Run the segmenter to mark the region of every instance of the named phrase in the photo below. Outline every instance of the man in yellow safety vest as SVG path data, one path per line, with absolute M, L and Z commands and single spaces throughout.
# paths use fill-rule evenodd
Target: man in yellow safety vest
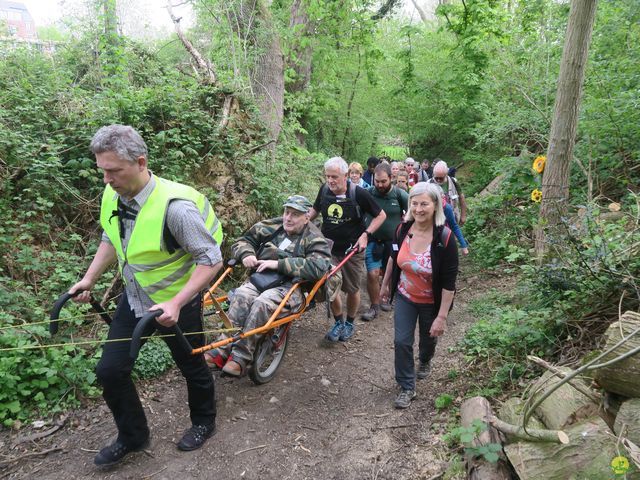
M 109 330 L 108 339 L 130 339 L 137 322 L 147 311 L 160 309 L 164 312 L 157 318 L 161 333 L 177 323 L 184 332 L 202 332 L 202 290 L 206 288 L 223 264 L 220 246 L 222 239 L 222 227 L 206 197 L 191 187 L 160 178 L 149 171 L 147 146 L 139 133 L 130 126 L 111 125 L 100 128 L 93 137 L 91 147 L 106 185 L 102 199 L 100 218 L 103 234 L 96 254 L 84 277 L 69 290 L 81 303 L 89 300 L 90 292 L 103 272 L 117 260 L 124 284 L 124 290 Z M 149 444 L 150 434 L 143 408 L 131 377 L 134 360 L 129 357 L 130 342 L 106 342 L 95 373 L 103 389 L 103 396 L 114 417 L 118 432 L 116 441 L 102 449 L 93 460 L 97 466 L 105 467 L 119 463 L 128 453 L 146 448 Z M 186 380 L 192 428 L 188 429 L 177 445 L 180 450 L 196 450 L 215 432 L 216 405 L 213 378 L 202 355 L 191 355 L 183 350 L 174 337 L 164 337 L 173 357 Z M 188 335 L 193 347 L 203 346 L 203 335 Z

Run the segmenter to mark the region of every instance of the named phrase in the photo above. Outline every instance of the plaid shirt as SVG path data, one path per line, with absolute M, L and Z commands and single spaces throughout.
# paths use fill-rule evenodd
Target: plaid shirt
M 197 265 L 212 266 L 222 261 L 222 255 L 219 247 L 208 230 L 196 205 L 186 200 L 173 200 L 168 206 L 166 216 L 166 223 L 169 230 L 182 249 L 191 254 Z M 128 264 L 123 267 L 122 275 L 125 281 L 125 290 L 131 307 L 137 317 L 142 317 L 155 302 L 146 294 L 135 278 L 132 270 Z M 150 180 L 140 192 L 130 200 L 120 197 L 123 204 L 137 214 L 145 203 L 156 185 L 156 181 L 152 175 Z M 123 231 L 122 248 L 126 251 L 136 220 L 124 218 L 123 223 Z M 107 235 L 103 232 L 101 241 L 112 244 Z

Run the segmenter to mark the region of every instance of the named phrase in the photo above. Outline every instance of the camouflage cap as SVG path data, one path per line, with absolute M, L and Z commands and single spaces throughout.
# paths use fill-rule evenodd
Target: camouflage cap
M 301 195 L 293 195 L 288 197 L 282 207 L 290 207 L 295 209 L 304 213 L 308 213 L 312 207 L 312 203 L 305 197 Z

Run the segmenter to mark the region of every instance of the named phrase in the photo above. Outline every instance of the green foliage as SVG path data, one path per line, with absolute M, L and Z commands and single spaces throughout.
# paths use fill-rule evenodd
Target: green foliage
M 202 167 L 203 159 L 229 158 L 263 141 L 258 127 L 250 141 L 231 128 L 228 136 L 220 136 L 217 127 L 221 101 L 219 92 L 165 68 L 152 53 L 142 47 L 122 40 L 120 52 L 110 52 L 124 58 L 119 82 L 102 82 L 101 60 L 86 55 L 87 43 L 97 48 L 95 41 L 88 37 L 59 48 L 54 59 L 35 52 L 16 50 L 0 55 L 0 211 L 5 219 L 0 229 L 0 245 L 3 249 L 0 265 L 0 313 L 3 327 L 15 325 L 15 329 L 4 331 L 0 343 L 6 348 L 50 343 L 45 328 L 19 328 L 21 324 L 44 321 L 55 298 L 77 281 L 95 251 L 98 233 L 96 224 L 102 180 L 88 147 L 92 134 L 105 123 L 125 123 L 135 126 L 147 140 L 153 173 L 190 184 Z M 34 415 L 46 415 L 78 404 L 82 398 L 96 394 L 93 351 L 62 347 L 0 352 L 0 363 L 5 374 L 0 383 L 0 421 L 7 425 Z M 74 339 L 93 336 L 79 319 L 65 323 L 55 342 L 69 341 L 68 333 L 74 332 Z M 165 368 L 167 361 L 162 352 L 143 357 L 140 375 L 146 376 Z M 103 291 L 113 278 L 112 273 L 106 273 L 95 290 Z M 77 315 L 87 312 L 69 303 L 64 315 Z M 254 169 L 247 168 L 246 184 L 251 186 Z M 249 121 L 244 128 L 254 127 Z
M 501 444 L 491 443 L 485 445 L 475 446 L 473 444 L 474 439 L 481 433 L 488 429 L 488 425 L 480 420 L 476 418 L 469 427 L 460 426 L 453 429 L 445 435 L 444 439 L 452 446 L 459 443 L 463 444 L 465 448 L 465 454 L 469 456 L 474 456 L 483 457 L 487 462 L 496 463 L 499 459 L 499 454 L 502 450 Z
M 440 394 L 435 400 L 435 405 L 436 409 L 441 410 L 448 408 L 453 402 L 453 398 L 451 395 L 447 394 Z
M 468 361 L 488 367 L 493 373 L 492 382 L 497 385 L 513 384 L 528 371 L 526 355 L 548 356 L 554 353 L 558 346 L 558 338 L 566 331 L 562 323 L 558 323 L 551 308 L 533 308 L 527 304 L 520 306 L 512 304 L 516 299 L 494 294 L 473 302 L 471 309 L 478 320 L 469 328 L 460 344 Z
M 170 350 L 162 340 L 158 339 L 151 339 L 141 348 L 133 370 L 137 376 L 141 378 L 149 378 L 157 376 L 163 373 L 174 365 Z

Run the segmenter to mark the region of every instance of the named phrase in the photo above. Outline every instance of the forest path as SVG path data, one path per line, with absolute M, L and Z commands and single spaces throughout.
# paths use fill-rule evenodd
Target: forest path
M 93 464 L 94 452 L 116 435 L 111 415 L 99 399 L 83 409 L 71 413 L 64 428 L 43 440 L 9 451 L 12 439 L 6 435 L 1 438 L 3 453 L 9 457 L 60 447 L 47 455 L 26 457 L 0 470 L 0 478 L 74 479 L 78 478 L 171 480 L 176 479 L 340 479 L 429 479 L 446 470 L 447 449 L 442 440 L 450 414 L 436 411 L 434 401 L 440 394 L 450 394 L 457 406 L 469 386 L 456 374 L 466 367 L 460 353 L 449 351 L 473 322 L 468 302 L 490 288 L 485 279 L 461 272 L 455 305 L 447 332 L 439 344 L 430 377 L 417 383 L 418 396 L 407 410 L 393 409 L 393 401 L 397 393 L 394 377 L 392 312 L 382 313 L 374 321 L 366 323 L 356 320 L 356 336 L 349 342 L 327 346 L 322 338 L 332 322 L 327 319 L 324 304 L 309 312 L 292 327 L 288 352 L 274 380 L 265 386 L 254 386 L 248 378 L 236 379 L 215 377 L 218 411 L 217 434 L 200 450 L 187 453 L 177 451 L 175 444 L 189 423 L 184 384 L 176 368 L 154 380 L 138 383 L 151 427 L 152 443 L 148 451 L 130 455 L 118 468 L 107 471 L 97 470 Z M 471 270 L 470 265 L 464 261 L 462 270 Z

